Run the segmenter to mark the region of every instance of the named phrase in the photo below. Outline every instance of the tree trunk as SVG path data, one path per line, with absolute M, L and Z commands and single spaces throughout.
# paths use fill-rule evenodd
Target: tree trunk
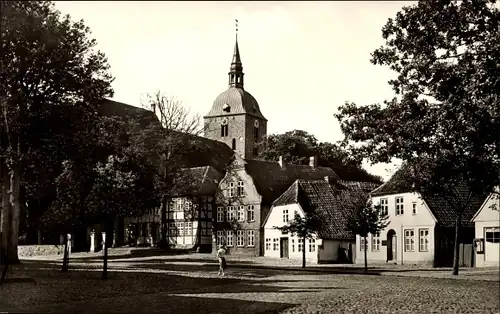
M 460 238 L 460 229 L 461 223 L 462 213 L 461 211 L 457 213 L 456 217 L 455 230 L 454 251 L 453 266 L 453 270 L 452 274 L 454 275 L 458 275 L 459 271 L 459 266 L 460 246 L 459 240 Z
M 302 258 L 302 268 L 305 268 L 306 266 L 306 238 L 304 235 L 303 239 L 303 243 Z
M 112 232 L 113 238 L 112 243 L 112 247 L 115 248 L 118 246 L 118 230 L 119 226 L 118 219 L 119 219 L 118 217 L 114 217 L 113 220 L 113 224 L 112 222 L 113 228 L 113 234 Z
M 20 263 L 18 256 L 18 250 L 19 228 L 21 207 L 20 196 L 21 167 L 18 161 L 15 165 L 14 163 L 11 173 L 10 181 L 11 189 L 10 199 L 11 213 L 11 228 L 10 239 L 8 249 L 9 259 L 10 263 L 15 264 Z
M 169 248 L 168 247 L 167 230 L 167 216 L 166 218 L 167 212 L 167 199 L 165 196 L 162 201 L 161 212 L 161 223 L 160 221 L 161 227 L 161 233 L 160 248 L 165 249 Z
M 363 246 L 364 254 L 364 264 L 365 272 L 369 271 L 368 270 L 367 263 L 367 236 L 364 236 L 364 248 Z
M 0 232 L 2 232 L 2 242 L 0 245 L 7 251 L 9 241 L 10 233 L 10 208 L 9 197 L 10 181 L 8 172 L 5 164 L 2 159 L 0 161 L 1 199 L 2 202 L 1 207 L 0 228 Z

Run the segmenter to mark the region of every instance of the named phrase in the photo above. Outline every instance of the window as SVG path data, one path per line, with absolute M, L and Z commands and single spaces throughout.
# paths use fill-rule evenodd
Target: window
M 292 238 L 291 241 L 291 248 L 292 252 L 295 252 L 295 239 Z
M 237 219 L 240 223 L 241 222 L 245 220 L 245 209 L 243 205 L 240 205 L 237 214 Z
M 429 237 L 429 229 L 419 229 L 419 251 L 422 252 L 426 252 L 428 251 Z
M 234 137 L 232 140 L 232 150 L 236 150 L 236 140 Z
M 169 234 L 174 236 L 178 234 L 177 233 L 176 223 L 170 223 L 169 225 L 168 232 Z
M 233 245 L 233 241 L 234 231 L 230 230 L 227 230 L 226 233 L 226 237 L 227 245 L 228 247 L 232 247 Z
M 315 252 L 315 239 L 309 239 L 309 252 Z
M 266 251 L 270 251 L 271 249 L 271 240 L 270 238 L 266 238 L 265 241 L 265 249 Z
M 224 243 L 224 231 L 217 231 L 217 245 L 223 245 Z
M 183 209 L 183 207 L 184 199 L 180 198 L 177 198 L 176 201 L 176 205 L 175 210 L 178 211 L 182 211 Z
M 255 234 L 254 230 L 248 230 L 247 233 L 247 246 L 252 247 L 256 246 L 255 245 Z
M 248 221 L 255 221 L 255 216 L 254 205 L 248 205 L 247 208 L 247 217 Z
M 228 125 L 226 124 L 222 124 L 221 127 L 221 137 L 227 137 L 228 135 Z
M 186 198 L 184 205 L 184 211 L 188 212 L 192 210 L 193 206 L 193 204 L 191 200 L 187 199 Z
M 259 128 L 258 126 L 254 126 L 254 138 L 257 139 L 259 138 Z
M 412 229 L 407 229 L 404 231 L 405 237 L 405 251 L 408 252 L 413 252 L 414 250 L 414 230 Z
M 178 235 L 183 236 L 184 234 L 184 224 L 182 221 L 180 224 L 179 222 L 177 226 L 178 230 Z
M 381 214 L 382 215 L 388 215 L 388 199 L 386 198 L 382 198 L 381 200 L 380 198 Z
M 227 213 L 227 221 L 233 221 L 235 218 L 235 210 L 234 206 L 228 206 Z
M 404 213 L 403 201 L 403 197 L 396 197 L 396 215 L 403 215 Z
M 365 241 L 364 237 L 360 237 L 360 251 L 368 250 L 367 249 L 367 243 L 365 243 Z
M 228 195 L 230 197 L 234 197 L 235 195 L 235 191 L 234 182 L 230 182 L 229 184 Z
M 187 222 L 185 225 L 185 234 L 188 235 L 192 235 L 192 224 L 191 222 Z
M 244 182 L 242 181 L 238 181 L 237 186 L 237 195 L 239 196 L 243 196 L 245 195 L 244 190 Z
M 500 243 L 500 227 L 492 227 L 488 228 L 484 228 L 485 232 L 485 240 L 486 242 L 495 243 Z
M 304 239 L 300 238 L 298 240 L 298 252 L 302 252 L 303 248 L 304 245 L 303 240 Z
M 417 203 L 413 202 L 412 205 L 412 214 L 415 215 L 417 214 Z
M 243 247 L 244 245 L 244 231 L 242 230 L 238 230 L 237 233 L 237 246 L 239 247 Z
M 224 211 L 223 207 L 217 207 L 217 222 L 223 222 L 224 220 Z
M 288 209 L 284 209 L 283 212 L 283 221 L 284 223 L 288 223 L 289 220 Z
M 274 238 L 273 241 L 273 251 L 278 251 L 279 247 L 279 238 Z
M 372 251 L 380 251 L 380 237 L 379 233 L 372 235 Z

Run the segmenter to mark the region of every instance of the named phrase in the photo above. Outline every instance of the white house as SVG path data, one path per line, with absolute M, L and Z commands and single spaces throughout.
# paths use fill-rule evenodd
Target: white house
M 364 263 L 364 249 L 367 249 L 367 259 L 369 263 L 422 264 L 438 267 L 451 266 L 453 259 L 454 230 L 456 218 L 455 212 L 440 195 L 432 195 L 415 192 L 405 164 L 391 177 L 390 180 L 370 193 L 373 204 L 380 204 L 382 212 L 390 217 L 388 226 L 377 235 L 368 235 L 366 246 L 363 239 L 356 236 L 356 245 L 358 249 L 356 263 Z M 460 262 L 461 266 L 473 266 L 473 247 L 474 229 L 470 220 L 485 199 L 485 195 L 473 198 L 462 216 L 461 240 L 460 245 L 461 249 Z M 461 186 L 456 188 L 461 192 Z
M 352 255 L 355 251 L 355 236 L 347 228 L 347 219 L 353 204 L 352 199 L 356 197 L 366 197 L 368 191 L 362 184 L 371 186 L 370 190 L 374 188 L 377 184 L 338 181 L 326 176 L 324 180 L 296 180 L 273 204 L 263 224 L 265 241 L 264 256 L 279 258 L 285 258 L 301 260 L 303 255 L 302 250 L 306 249 L 306 260 L 310 263 L 337 262 L 349 262 L 353 260 Z M 296 211 L 302 218 L 307 213 L 315 214 L 321 221 L 321 227 L 312 239 L 307 239 L 305 243 L 297 235 L 285 234 L 274 227 L 284 227 L 294 216 Z
M 481 207 L 474 216 L 472 221 L 475 225 L 475 242 L 476 246 L 475 253 L 475 265 L 478 267 L 499 266 L 500 254 L 500 198 L 499 194 L 491 193 Z

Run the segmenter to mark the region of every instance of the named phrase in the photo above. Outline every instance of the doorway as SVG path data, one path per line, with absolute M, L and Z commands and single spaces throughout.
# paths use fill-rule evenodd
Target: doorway
M 397 243 L 396 232 L 392 229 L 390 229 L 387 233 L 387 262 L 396 261 L 397 257 Z
M 280 257 L 283 258 L 289 258 L 289 254 L 288 241 L 289 241 L 288 237 L 280 238 Z

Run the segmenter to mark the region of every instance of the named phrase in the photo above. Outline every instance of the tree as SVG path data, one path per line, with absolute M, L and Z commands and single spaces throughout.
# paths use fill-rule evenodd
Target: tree
M 306 213 L 303 218 L 298 212 L 295 212 L 293 220 L 289 221 L 287 225 L 280 227 L 274 227 L 284 233 L 289 233 L 293 236 L 297 235 L 301 239 L 303 243 L 302 252 L 302 267 L 305 268 L 306 262 L 306 239 L 313 239 L 319 230 L 321 226 L 321 222 L 314 214 Z
M 381 178 L 370 174 L 361 167 L 361 160 L 353 158 L 342 146 L 334 143 L 324 142 L 319 142 L 314 135 L 302 130 L 294 130 L 280 134 L 275 134 L 269 135 L 260 143 L 259 158 L 271 161 L 277 161 L 281 155 L 286 163 L 302 165 L 308 164 L 310 156 L 319 156 L 319 165 L 332 168 L 340 177 L 346 180 L 374 182 L 379 183 L 383 182 Z
M 364 244 L 364 259 L 365 271 L 368 271 L 367 260 L 367 249 L 368 245 L 367 238 L 369 233 L 373 235 L 378 233 L 388 225 L 388 217 L 381 214 L 380 205 L 374 206 L 371 200 L 367 200 L 363 198 L 355 201 L 356 202 L 354 211 L 348 216 L 348 229 L 354 234 L 358 235 L 363 238 Z
M 399 75 L 389 82 L 396 94 L 392 100 L 384 102 L 384 106 L 377 104 L 358 107 L 352 102 L 339 107 L 338 119 L 347 142 L 357 142 L 356 147 L 351 146 L 353 153 L 372 162 L 388 162 L 395 157 L 406 161 L 412 169 L 412 175 L 417 191 L 441 195 L 455 211 L 456 217 L 453 274 L 458 275 L 459 236 L 462 214 L 474 197 L 490 192 L 500 179 L 500 138 L 497 133 L 500 128 L 499 79 L 500 36 L 499 32 L 500 12 L 494 5 L 495 1 L 420 1 L 417 5 L 405 7 L 381 29 L 385 45 L 372 52 L 372 64 L 387 66 Z
M 112 96 L 111 84 L 113 80 L 109 72 L 109 66 L 104 55 L 95 49 L 96 41 L 90 38 L 90 29 L 84 25 L 83 21 L 73 22 L 68 15 L 63 17 L 54 7 L 53 3 L 46 1 L 3 1 L 0 17 L 0 101 L 2 118 L 0 124 L 1 136 L 2 200 L 2 231 L 9 258 L 18 263 L 17 248 L 20 212 L 21 208 L 20 187 L 23 171 L 30 162 L 28 158 L 49 142 L 58 144 L 52 154 L 59 154 L 64 150 L 76 154 L 85 142 L 74 134 L 84 134 L 91 126 L 96 112 L 95 108 L 104 97 Z M 9 189 L 11 191 L 8 202 L 4 198 Z
M 161 210 L 161 237 L 160 246 L 164 248 L 168 248 L 167 237 L 168 224 L 166 215 L 168 203 L 168 199 L 172 197 L 175 179 L 179 172 L 186 163 L 185 156 L 191 150 L 193 150 L 193 136 L 201 134 L 202 130 L 201 117 L 197 114 L 191 113 L 189 108 L 185 106 L 176 98 L 167 96 L 159 90 L 158 92 L 146 95 L 142 103 L 143 108 L 150 108 L 159 120 L 160 124 L 151 124 L 145 128 L 137 128 L 133 136 L 134 141 L 130 148 L 135 154 L 144 156 L 152 164 L 157 166 L 156 177 L 156 181 L 158 185 L 158 190 L 162 191 Z

